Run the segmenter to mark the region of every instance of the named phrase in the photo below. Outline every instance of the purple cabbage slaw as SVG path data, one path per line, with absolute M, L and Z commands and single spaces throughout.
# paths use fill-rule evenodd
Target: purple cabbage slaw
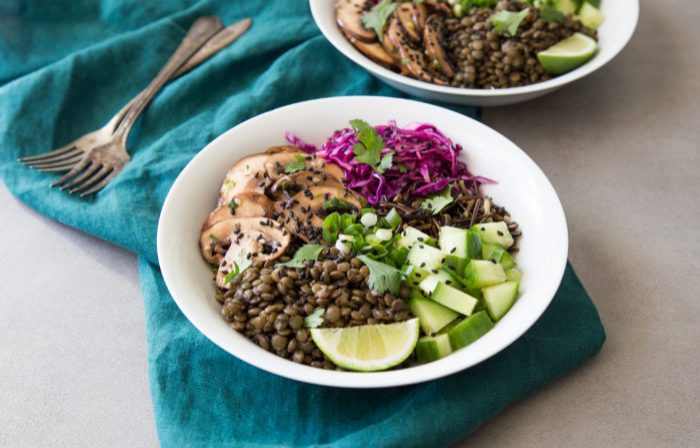
M 392 167 L 381 174 L 377 172 L 369 165 L 356 161 L 353 146 L 359 142 L 352 128 L 346 128 L 337 131 L 319 148 L 302 140 L 291 132 L 284 134 L 287 140 L 305 151 L 321 157 L 327 161 L 337 164 L 343 169 L 348 187 L 363 195 L 369 203 L 376 206 L 382 201 L 392 199 L 399 193 L 422 197 L 439 192 L 455 181 L 462 180 L 476 188 L 481 184 L 493 183 L 493 180 L 471 174 L 464 162 L 457 159 L 463 147 L 455 144 L 432 124 L 424 123 L 412 123 L 402 128 L 398 127 L 395 121 L 391 120 L 388 125 L 374 126 L 386 145 L 381 155 L 394 151 Z

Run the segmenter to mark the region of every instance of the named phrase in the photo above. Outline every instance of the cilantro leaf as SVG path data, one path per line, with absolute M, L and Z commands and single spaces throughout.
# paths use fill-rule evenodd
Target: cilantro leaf
M 395 294 L 399 292 L 402 276 L 401 271 L 384 263 L 374 260 L 364 255 L 361 255 L 357 257 L 368 267 L 369 271 L 368 286 L 372 289 L 378 292 L 384 292 L 389 291 Z
M 321 245 L 317 244 L 306 244 L 298 249 L 291 260 L 285 263 L 281 263 L 281 265 L 293 268 L 303 268 L 306 261 L 313 260 L 317 260 L 320 253 L 322 249 Z
M 428 209 L 432 211 L 433 215 L 437 214 L 454 201 L 451 192 L 452 187 L 448 186 L 440 192 L 425 199 L 421 204 L 421 208 Z
M 388 152 L 381 158 L 380 162 L 376 168 L 375 166 L 375 170 L 379 173 L 382 174 L 392 166 L 394 152 Z
M 550 5 L 545 5 L 540 12 L 540 16 L 544 22 L 549 23 L 561 23 L 565 19 L 565 15 Z
M 288 174 L 295 173 L 303 170 L 305 167 L 306 158 L 300 155 L 296 155 L 294 160 L 287 164 L 284 169 L 284 172 Z
M 324 201 L 322 205 L 323 210 L 354 210 L 357 208 L 349 202 L 337 197 L 332 198 Z
M 306 328 L 316 328 L 320 326 L 324 320 L 324 315 L 325 311 L 324 308 L 318 308 L 312 313 L 307 316 L 304 320 Z
M 380 42 L 383 40 L 383 31 L 389 18 L 397 7 L 397 3 L 390 0 L 382 0 L 363 16 L 362 21 L 365 28 L 374 30 Z
M 353 146 L 353 151 L 358 162 L 370 165 L 373 169 L 381 174 L 390 167 L 393 160 L 393 152 L 385 154 L 382 158 L 381 152 L 385 147 L 385 142 L 376 130 L 376 129 L 361 119 L 357 119 L 349 121 L 359 142 Z
M 252 257 L 245 249 L 240 249 L 238 253 L 233 257 L 232 264 L 232 268 L 226 276 L 224 280 L 224 284 L 230 283 L 233 278 L 237 275 L 245 270 L 252 265 Z
M 231 212 L 235 211 L 235 210 L 238 206 L 238 204 L 234 201 L 236 200 L 231 200 L 227 205 Z
M 514 37 L 522 20 L 530 13 L 530 8 L 526 8 L 519 12 L 514 12 L 503 10 L 497 12 L 492 15 L 491 20 L 494 25 L 495 31 L 500 34 L 505 34 Z

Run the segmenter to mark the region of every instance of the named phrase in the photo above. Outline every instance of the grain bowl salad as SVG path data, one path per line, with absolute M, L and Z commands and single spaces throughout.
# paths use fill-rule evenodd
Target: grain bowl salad
M 471 173 L 460 157 L 463 149 L 430 123 L 414 123 L 401 127 L 394 122 L 376 125 L 355 118 L 346 128 L 335 131 L 320 148 L 308 143 L 290 131 L 286 135 L 289 145 L 271 147 L 237 161 L 228 171 L 221 186 L 217 206 L 203 223 L 200 238 L 201 255 L 212 267 L 222 316 L 234 329 L 265 350 L 298 363 L 326 369 L 372 371 L 401 368 L 434 361 L 468 345 L 487 333 L 508 311 L 518 298 L 521 273 L 515 264 L 520 230 L 505 208 L 481 192 L 481 185 L 494 181 Z

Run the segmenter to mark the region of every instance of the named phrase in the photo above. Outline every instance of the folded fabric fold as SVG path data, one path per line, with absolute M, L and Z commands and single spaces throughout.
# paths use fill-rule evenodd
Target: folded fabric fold
M 277 377 L 243 363 L 212 344 L 186 320 L 168 294 L 157 266 L 156 229 L 161 206 L 173 181 L 189 160 L 213 138 L 248 118 L 286 104 L 319 97 L 359 94 L 401 96 L 335 51 L 319 33 L 303 0 L 200 1 L 170 0 L 147 5 L 136 1 L 53 2 L 52 8 L 40 7 L 46 2 L 10 0 L 0 6 L 0 60 L 9 62 L 0 66 L 0 176 L 15 195 L 44 215 L 138 253 L 148 332 L 150 380 L 157 427 L 162 446 L 444 446 L 466 435 L 506 406 L 574 368 L 599 350 L 605 337 L 598 313 L 569 265 L 556 297 L 539 322 L 512 346 L 478 366 L 443 379 L 416 386 L 366 391 L 356 391 L 313 386 Z M 17 163 L 16 158 L 50 150 L 100 126 L 148 82 L 176 47 L 192 20 L 203 14 L 218 14 L 226 24 L 250 15 L 254 26 L 237 42 L 190 73 L 168 85 L 147 110 L 131 135 L 128 146 L 132 159 L 120 176 L 96 197 L 83 199 L 46 188 L 57 176 L 31 170 Z M 477 110 L 461 107 L 459 111 L 475 117 Z

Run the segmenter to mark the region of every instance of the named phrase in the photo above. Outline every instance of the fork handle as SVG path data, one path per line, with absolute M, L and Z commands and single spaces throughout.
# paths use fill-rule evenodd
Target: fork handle
M 246 18 L 226 27 L 217 33 L 206 42 L 193 56 L 189 58 L 185 64 L 180 67 L 173 77 L 168 80 L 171 81 L 188 72 L 232 43 L 249 28 L 252 22 L 250 18 Z M 145 93 L 145 89 L 122 107 L 109 121 L 108 125 L 113 133 L 122 120 L 137 100 L 139 96 Z
M 221 22 L 215 15 L 198 18 L 190 28 L 177 49 L 165 65 L 142 93 L 137 98 L 119 125 L 114 135 L 116 141 L 125 145 L 130 131 L 139 116 L 157 93 L 188 59 L 192 56 L 215 34 L 224 27 Z

